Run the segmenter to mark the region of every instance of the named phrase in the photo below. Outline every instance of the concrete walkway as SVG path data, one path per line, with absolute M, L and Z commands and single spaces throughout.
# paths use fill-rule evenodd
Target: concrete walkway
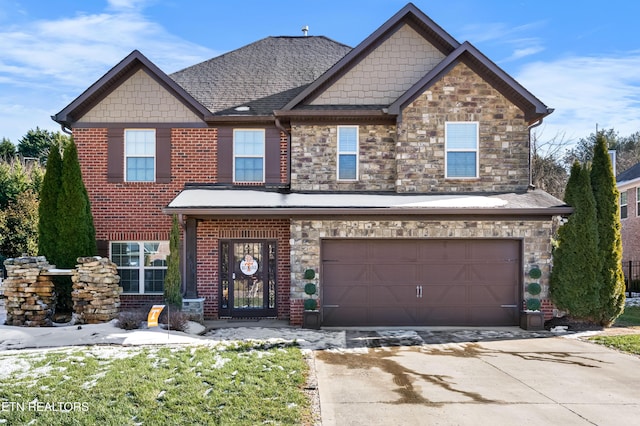
M 565 337 L 548 337 L 502 340 L 494 339 L 462 343 L 436 343 L 411 346 L 382 346 L 378 348 L 340 349 L 315 351 L 315 361 L 323 425 L 558 425 L 622 425 L 638 423 L 640 414 L 640 358 L 615 351 L 592 343 Z

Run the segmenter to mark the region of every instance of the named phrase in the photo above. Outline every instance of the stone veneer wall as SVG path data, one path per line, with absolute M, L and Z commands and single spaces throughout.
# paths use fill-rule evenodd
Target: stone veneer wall
M 5 260 L 4 264 L 7 272 L 7 277 L 3 282 L 6 312 L 6 324 L 16 326 L 47 326 L 52 324 L 54 296 L 54 285 L 48 277 L 40 276 L 41 271 L 53 268 L 43 256 L 37 257 L 25 257 Z
M 291 139 L 291 190 L 310 191 L 334 191 L 338 190 L 395 191 L 396 168 L 395 159 L 396 127 L 385 125 L 359 125 L 359 179 L 355 181 L 337 181 L 337 125 L 308 125 L 292 124 Z
M 5 290 L 7 317 L 6 324 L 17 326 L 49 326 L 53 323 L 52 318 L 55 307 L 55 297 L 54 284 L 51 280 L 51 275 L 61 275 L 58 271 L 48 272 L 56 267 L 49 264 L 44 256 L 7 259 L 4 263 L 8 277 L 3 283 Z M 122 290 L 119 284 L 116 265 L 106 258 L 94 257 L 78 258 L 77 269 L 73 270 L 72 279 L 73 283 L 72 298 L 76 323 L 97 323 L 109 321 L 117 316 L 119 304 L 119 295 Z
M 78 322 L 91 324 L 107 322 L 117 317 L 120 304 L 120 294 L 123 290 L 119 285 L 120 278 L 117 270 L 117 266 L 107 258 L 97 257 L 82 257 L 77 259 L 78 263 L 72 277 L 72 293 L 73 309 Z
M 553 307 L 548 299 L 549 279 L 551 260 L 551 238 L 557 225 L 557 220 L 501 220 L 497 218 L 485 221 L 473 220 L 417 220 L 410 218 L 386 219 L 382 220 L 375 218 L 354 218 L 350 220 L 335 219 L 331 220 L 292 220 L 291 229 L 291 289 L 292 319 L 294 306 L 301 308 L 302 302 L 306 297 L 304 293 L 304 269 L 311 268 L 318 272 L 319 294 L 321 294 L 322 279 L 320 257 L 321 240 L 325 238 L 501 238 L 517 238 L 523 240 L 523 256 L 522 287 L 532 280 L 526 276 L 533 265 L 537 265 L 542 271 L 542 277 L 537 281 L 542 285 L 541 301 L 546 318 L 553 316 Z M 523 288 L 523 299 L 527 295 Z
M 523 112 L 463 63 L 459 63 L 442 78 L 406 107 L 402 112 L 402 120 L 398 130 L 397 163 L 397 192 L 468 192 L 487 191 L 492 192 L 525 191 L 529 184 L 529 140 L 528 129 Z M 445 125 L 447 121 L 479 122 L 479 179 L 445 179 Z

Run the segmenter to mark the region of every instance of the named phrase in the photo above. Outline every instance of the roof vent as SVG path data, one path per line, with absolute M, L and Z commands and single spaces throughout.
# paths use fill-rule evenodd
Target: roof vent
M 241 112 L 245 112 L 250 110 L 250 107 L 248 106 L 239 106 L 235 108 L 235 111 Z
M 306 26 L 302 27 L 302 31 L 304 36 L 306 37 L 308 35 L 309 27 L 307 24 Z

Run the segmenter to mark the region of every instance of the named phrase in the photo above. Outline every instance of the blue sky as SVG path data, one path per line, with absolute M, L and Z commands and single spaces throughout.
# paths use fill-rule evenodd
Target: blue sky
M 308 24 L 310 35 L 322 35 L 354 47 L 405 5 L 407 0 L 246 0 L 242 1 L 184 0 L 0 0 L 0 137 L 6 137 L 15 143 L 30 129 L 38 127 L 57 131 L 60 127 L 50 119 L 134 49 L 138 49 L 165 72 L 170 73 L 268 36 L 302 35 L 301 28 Z M 640 2 L 625 0 L 552 0 L 416 0 L 412 2 L 460 42 L 469 41 L 555 111 L 536 131 L 540 140 L 556 139 L 571 142 L 587 136 L 598 128 L 614 128 L 625 136 L 640 130 Z

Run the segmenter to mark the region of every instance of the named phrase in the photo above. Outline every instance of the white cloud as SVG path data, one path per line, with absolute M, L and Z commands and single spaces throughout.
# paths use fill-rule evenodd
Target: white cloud
M 516 26 L 504 23 L 488 23 L 468 25 L 462 29 L 462 40 L 472 40 L 474 45 L 496 46 L 500 46 L 511 52 L 507 57 L 502 59 L 496 58 L 500 63 L 517 60 L 544 51 L 545 49 L 541 39 L 537 37 L 526 37 L 522 35 L 537 30 L 545 25 L 545 21 L 538 21 Z
M 623 56 L 595 57 L 568 57 L 551 62 L 534 62 L 523 67 L 516 77 L 518 81 L 539 97 L 546 104 L 556 110 L 546 120 L 545 136 L 550 138 L 558 134 L 564 134 L 566 139 L 575 141 L 588 136 L 595 131 L 597 124 L 599 129 L 615 128 L 623 137 L 640 130 L 640 57 L 640 51 L 627 53 Z
M 15 142 L 30 129 L 38 125 L 42 128 L 57 124 L 39 121 L 44 109 L 48 110 L 47 118 L 60 110 L 133 50 L 138 49 L 165 72 L 170 73 L 203 60 L 216 56 L 218 52 L 187 41 L 167 32 L 163 27 L 147 19 L 141 9 L 150 2 L 143 0 L 110 0 L 108 8 L 104 12 L 94 14 L 80 13 L 71 17 L 54 20 L 40 20 L 14 25 L 5 25 L 0 29 L 0 85 L 3 99 L 0 108 L 0 137 L 7 137 Z

